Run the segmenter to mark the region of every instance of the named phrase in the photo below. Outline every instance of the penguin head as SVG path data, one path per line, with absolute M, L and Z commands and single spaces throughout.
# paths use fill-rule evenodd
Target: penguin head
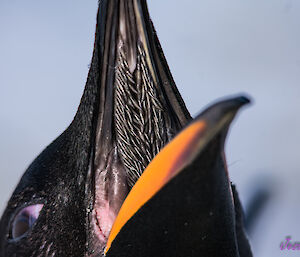
M 145 0 L 101 0 L 99 4 L 94 52 L 86 85 L 78 110 L 70 126 L 35 159 L 25 172 L 9 201 L 0 222 L 0 256 L 115 256 L 199 256 L 199 252 L 208 256 L 239 256 L 239 242 L 236 230 L 236 212 L 230 184 L 227 176 L 223 145 L 228 127 L 238 109 L 248 101 L 243 98 L 237 98 L 219 103 L 206 110 L 193 122 L 175 85 L 149 16 Z M 228 240 L 219 251 L 212 252 L 220 238 Z

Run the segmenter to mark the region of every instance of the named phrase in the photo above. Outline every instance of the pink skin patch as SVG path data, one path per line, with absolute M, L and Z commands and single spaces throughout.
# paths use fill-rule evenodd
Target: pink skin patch
M 109 154 L 105 163 L 101 162 L 98 168 L 95 169 L 95 192 L 94 207 L 92 212 L 93 226 L 94 232 L 100 241 L 100 245 L 105 245 L 107 241 L 109 235 L 113 224 L 124 200 L 128 193 L 127 181 L 126 172 L 119 158 L 118 153 L 115 147 Z
M 108 202 L 104 202 L 106 203 L 102 203 L 102 206 L 95 209 L 94 208 L 93 214 L 95 218 L 96 222 L 95 225 L 95 230 L 97 235 L 101 241 L 107 241 L 107 239 L 111 230 L 111 229 L 116 217 L 116 215 L 112 210 Z

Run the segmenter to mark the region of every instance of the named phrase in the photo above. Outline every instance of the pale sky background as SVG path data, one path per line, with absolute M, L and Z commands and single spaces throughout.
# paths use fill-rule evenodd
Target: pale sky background
M 218 98 L 242 92 L 249 94 L 255 103 L 240 114 L 232 128 L 226 149 L 231 177 L 238 187 L 245 205 L 258 186 L 272 189 L 273 194 L 262 215 L 257 222 L 251 238 L 253 251 L 256 257 L 299 256 L 300 252 L 281 252 L 278 245 L 289 234 L 293 241 L 300 241 L 299 209 L 300 181 L 300 154 L 299 150 L 300 132 L 299 102 L 300 98 L 300 0 L 201 0 L 151 0 L 148 5 L 166 56 L 178 87 L 189 109 L 193 115 L 199 112 L 205 106 Z M 5 204 L 23 172 L 40 151 L 54 139 L 68 126 L 76 111 L 85 83 L 92 53 L 97 7 L 97 0 L 39 0 L 0 0 L 0 213 L 5 208 Z

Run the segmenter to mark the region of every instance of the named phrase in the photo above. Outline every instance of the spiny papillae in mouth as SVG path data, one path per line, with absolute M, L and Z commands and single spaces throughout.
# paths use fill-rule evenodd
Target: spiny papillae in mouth
M 174 135 L 171 129 L 172 127 L 171 120 L 167 113 L 165 103 L 160 89 L 152 75 L 146 59 L 146 54 L 142 44 L 137 42 L 136 61 L 134 64 L 134 69 L 132 69 L 133 64 L 128 63 L 122 42 L 121 42 L 118 49 L 116 60 L 115 93 L 114 102 L 115 100 L 115 109 L 114 114 L 115 120 L 117 145 L 120 156 L 123 161 L 127 173 L 128 185 L 132 187 L 150 162 L 162 148 Z

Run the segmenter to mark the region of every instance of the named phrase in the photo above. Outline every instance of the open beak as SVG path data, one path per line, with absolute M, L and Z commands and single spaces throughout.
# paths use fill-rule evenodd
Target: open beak
M 182 99 L 176 87 L 165 59 L 148 13 L 147 5 L 145 0 L 102 0 L 99 4 L 99 9 L 94 52 L 86 88 L 77 114 L 86 113 L 85 107 L 93 103 L 92 118 L 93 143 L 91 147 L 90 162 L 86 187 L 86 196 L 89 209 L 87 221 L 92 232 L 87 234 L 88 249 L 104 248 L 113 223 L 125 198 L 150 162 L 160 151 L 191 119 Z
M 238 256 L 238 250 L 236 234 L 234 227 L 235 222 L 234 203 L 224 155 L 224 142 L 230 124 L 239 109 L 250 101 L 244 97 L 239 97 L 217 103 L 203 112 L 170 142 L 153 160 L 132 189 L 124 202 L 112 228 L 106 247 L 107 256 L 152 256 L 156 252 L 156 256 Z
M 88 171 L 85 187 L 86 222 L 87 226 L 86 243 L 86 256 L 103 256 L 106 250 L 108 256 L 156 256 L 157 250 L 161 250 L 164 256 L 201 256 L 188 253 L 172 254 L 173 249 L 157 249 L 151 246 L 163 245 L 174 246 L 180 241 L 184 246 L 179 249 L 190 249 L 207 257 L 207 251 L 199 249 L 199 239 L 189 237 L 199 233 L 185 229 L 186 222 L 193 224 L 193 228 L 209 235 L 214 232 L 216 224 L 221 227 L 221 239 L 229 243 L 222 246 L 236 250 L 235 228 L 230 222 L 234 223 L 233 200 L 229 181 L 227 176 L 223 145 L 228 126 L 239 108 L 249 101 L 243 97 L 220 102 L 203 113 L 177 137 L 168 145 L 175 135 L 192 120 L 176 87 L 163 54 L 149 15 L 145 0 L 101 0 L 99 6 L 94 53 L 84 94 L 74 121 L 79 129 L 83 126 L 87 131 L 91 131 L 91 140 Z M 216 245 L 218 239 L 212 240 L 213 244 L 208 244 L 208 254 L 211 248 L 219 248 L 218 256 L 223 256 L 222 248 Z M 170 214 L 175 213 L 178 208 L 183 211 L 175 218 L 170 218 Z M 208 213 L 213 213 L 212 217 L 216 218 L 216 222 L 207 218 Z M 228 220 L 219 217 L 216 213 L 224 213 Z M 198 223 L 202 219 L 208 222 L 204 223 Z M 150 255 L 142 255 L 145 250 Z
M 206 256 L 251 257 L 251 252 L 242 227 L 242 212 L 236 191 L 231 187 L 228 177 L 224 152 L 224 143 L 228 128 L 239 108 L 250 101 L 243 96 L 220 102 L 209 108 L 192 121 L 173 80 L 149 16 L 145 0 L 100 0 L 93 56 L 85 89 L 76 115 L 70 126 L 38 156 L 25 172 L 11 198 L 0 222 L 0 256 L 76 256 L 97 257 L 106 255 L 110 257 L 174 257 L 178 256 L 193 257 Z

